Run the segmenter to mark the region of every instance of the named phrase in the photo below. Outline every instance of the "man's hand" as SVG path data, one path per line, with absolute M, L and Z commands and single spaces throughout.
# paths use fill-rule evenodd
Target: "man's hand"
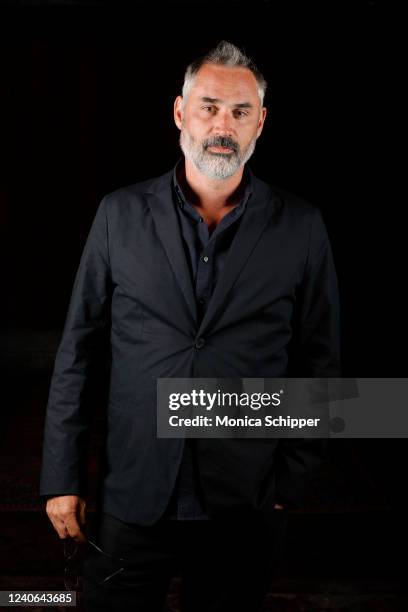
M 284 505 L 283 507 L 281 504 L 275 504 L 274 507 L 274 509 L 284 509 Z
M 84 499 L 75 495 L 64 495 L 50 498 L 47 502 L 46 507 L 47 514 L 56 531 L 61 539 L 71 537 L 78 542 L 86 542 L 86 538 L 82 532 L 80 525 L 85 526 L 86 516 L 86 503 Z

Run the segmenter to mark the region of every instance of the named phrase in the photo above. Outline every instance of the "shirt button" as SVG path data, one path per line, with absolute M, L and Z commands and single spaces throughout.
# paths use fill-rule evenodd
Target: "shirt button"
M 209 260 L 209 257 L 208 256 L 204 256 L 203 259 L 203 260 L 206 264 Z
M 198 338 L 195 343 L 195 347 L 198 349 L 204 348 L 205 342 L 204 338 Z
M 203 218 L 201 217 L 199 217 L 199 223 L 203 222 Z
M 206 304 L 205 303 L 205 299 L 201 298 L 199 300 L 199 304 L 202 305 Z

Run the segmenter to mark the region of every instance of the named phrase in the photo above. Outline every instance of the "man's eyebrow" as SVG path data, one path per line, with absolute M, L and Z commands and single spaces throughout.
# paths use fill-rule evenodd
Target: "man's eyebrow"
M 204 96 L 200 98 L 201 101 L 213 104 L 220 103 L 224 102 L 221 99 Z M 253 105 L 249 102 L 245 102 L 241 103 L 237 103 L 233 105 L 234 107 L 239 108 L 253 108 Z

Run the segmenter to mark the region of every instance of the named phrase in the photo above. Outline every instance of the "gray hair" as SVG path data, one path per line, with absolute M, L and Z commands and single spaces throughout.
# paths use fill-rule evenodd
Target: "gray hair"
M 214 48 L 205 55 L 198 58 L 188 65 L 185 73 L 183 86 L 182 90 L 183 104 L 184 105 L 190 91 L 194 79 L 201 66 L 206 63 L 232 67 L 246 67 L 253 73 L 256 79 L 259 98 L 262 106 L 267 86 L 267 82 L 250 57 L 247 56 L 243 51 L 233 44 L 227 41 L 223 40 Z

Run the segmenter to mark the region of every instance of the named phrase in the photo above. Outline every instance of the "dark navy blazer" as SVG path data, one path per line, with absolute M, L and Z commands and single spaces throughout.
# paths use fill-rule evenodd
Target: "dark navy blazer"
M 103 198 L 97 210 L 79 265 L 52 376 L 45 423 L 40 495 L 84 494 L 82 469 L 90 418 L 90 408 L 84 400 L 88 372 L 101 338 L 107 338 L 110 354 L 110 379 L 107 409 L 106 463 L 100 508 L 126 522 L 151 525 L 163 515 L 175 485 L 185 442 L 183 438 L 156 438 L 156 383 L 158 378 L 248 378 L 297 376 L 312 377 L 339 377 L 339 311 L 337 281 L 329 239 L 318 208 L 253 176 L 253 191 L 203 317 L 199 317 L 191 276 L 183 247 L 171 189 L 173 169 L 162 176 L 116 190 Z M 249 509 L 268 514 L 278 500 L 289 508 L 301 506 L 311 475 L 322 459 L 322 439 L 195 439 L 200 477 L 207 510 L 211 517 Z

